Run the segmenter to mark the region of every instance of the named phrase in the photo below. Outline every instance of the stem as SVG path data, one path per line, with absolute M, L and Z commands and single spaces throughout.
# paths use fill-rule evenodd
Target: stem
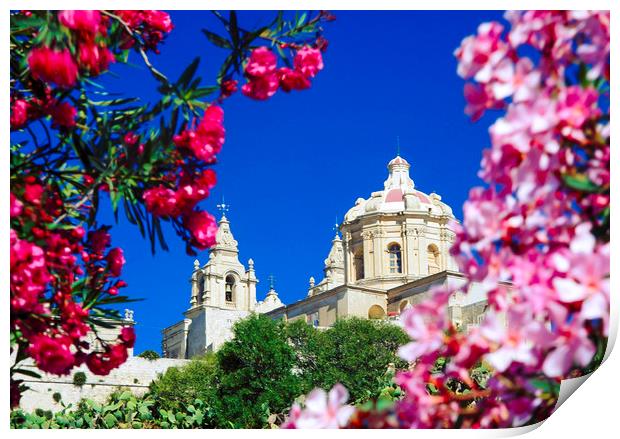
M 95 189 L 96 184 L 93 184 L 93 188 L 92 186 L 88 191 L 78 202 L 71 206 L 68 207 L 71 209 L 76 210 L 84 204 L 85 202 L 90 200 L 94 192 L 94 187 Z M 67 211 L 60 216 L 53 222 L 53 226 L 58 224 L 68 216 L 68 215 Z

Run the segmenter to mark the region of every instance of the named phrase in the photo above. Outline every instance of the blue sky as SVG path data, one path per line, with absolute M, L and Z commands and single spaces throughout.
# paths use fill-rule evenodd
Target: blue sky
M 412 164 L 411 175 L 420 191 L 439 193 L 461 219 L 461 208 L 470 188 L 481 183 L 477 176 L 482 149 L 488 146 L 488 127 L 495 115 L 488 115 L 474 125 L 464 114 L 463 82 L 457 75 L 453 50 L 484 21 L 501 20 L 501 12 L 477 11 L 441 12 L 340 12 L 335 12 L 337 20 L 327 25 L 325 35 L 331 44 L 324 55 L 325 69 L 316 77 L 310 90 L 288 94 L 280 92 L 267 102 L 256 102 L 239 95 L 224 102 L 226 141 L 216 169 L 219 183 L 202 206 L 219 217 L 216 207 L 223 194 L 232 208 L 228 214 L 234 236 L 238 240 L 242 264 L 253 257 L 258 279 L 258 301 L 263 299 L 269 286 L 268 276 L 273 273 L 280 298 L 287 304 L 306 296 L 309 276 L 322 279 L 323 261 L 329 251 L 336 217 L 340 220 L 358 197 L 368 197 L 372 191 L 381 190 L 387 174 L 386 163 L 396 155 L 396 136 L 400 137 L 401 155 Z M 131 305 L 138 323 L 136 353 L 149 349 L 160 351 L 161 329 L 180 320 L 189 303 L 191 274 L 194 258 L 185 254 L 183 243 L 168 229 L 166 236 L 171 251 L 151 254 L 149 243 L 141 238 L 137 229 L 122 219 L 113 229 L 113 245 L 123 247 L 127 261 L 122 277 L 130 284 L 123 293 L 146 300 Z M 205 27 L 220 30 L 208 11 L 171 12 L 175 27 L 158 56 L 151 57 L 155 65 L 173 79 L 199 54 L 202 58 L 200 77 L 213 79 L 225 52 L 211 46 L 199 30 Z M 157 86 L 137 59 L 135 67 L 113 66 L 122 79 L 109 75 L 103 80 L 111 90 L 136 94 L 147 100 L 154 98 Z M 240 12 L 240 22 L 247 27 L 266 23 L 271 13 Z M 100 216 L 101 223 L 114 224 L 110 210 L 105 207 Z M 207 251 L 197 256 L 203 265 L 208 259 Z

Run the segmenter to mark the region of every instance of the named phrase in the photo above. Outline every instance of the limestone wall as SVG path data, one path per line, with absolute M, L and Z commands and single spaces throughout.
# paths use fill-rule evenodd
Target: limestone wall
M 85 365 L 75 368 L 70 375 L 61 377 L 42 373 L 33 366 L 24 366 L 24 368 L 30 368 L 42 375 L 41 379 L 17 375 L 30 389 L 23 394 L 20 404 L 21 408 L 29 412 L 39 408 L 46 410 L 57 411 L 62 409 L 62 405 L 54 401 L 53 396 L 57 391 L 62 397 L 62 401 L 65 405 L 77 403 L 81 399 L 86 398 L 104 403 L 110 394 L 122 387 L 130 390 L 137 396 L 143 395 L 151 382 L 170 367 L 178 367 L 187 364 L 189 360 L 167 359 L 148 360 L 138 357 L 130 357 L 125 363 L 105 377 L 92 374 Z M 87 382 L 80 387 L 73 383 L 74 374 L 79 371 L 84 372 Z

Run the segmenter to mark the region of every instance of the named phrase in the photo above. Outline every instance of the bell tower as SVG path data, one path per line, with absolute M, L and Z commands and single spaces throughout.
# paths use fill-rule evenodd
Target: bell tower
M 222 213 L 218 226 L 215 245 L 209 250 L 209 261 L 202 266 L 198 259 L 194 260 L 193 271 L 190 278 L 191 290 L 188 310 L 184 313 L 185 319 L 163 331 L 163 350 L 166 357 L 179 358 L 188 358 L 215 350 L 232 336 L 231 328 L 235 321 L 245 317 L 255 310 L 257 305 L 256 294 L 257 279 L 255 273 L 253 259 L 248 260 L 247 268 L 239 260 L 238 243 L 233 234 L 226 213 L 230 207 L 223 202 L 218 207 Z

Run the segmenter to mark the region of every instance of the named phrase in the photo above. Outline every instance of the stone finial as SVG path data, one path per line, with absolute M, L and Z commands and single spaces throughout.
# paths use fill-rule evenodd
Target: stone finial
M 129 321 L 134 321 L 133 315 L 134 317 L 134 311 L 129 309 L 125 309 L 124 312 L 124 320 Z
M 198 259 L 195 259 L 193 265 L 194 263 L 194 270 L 199 270 L 200 266 L 200 263 Z
M 248 266 L 249 270 L 254 270 L 254 261 L 251 257 L 248 261 Z
M 315 279 L 312 275 L 309 280 L 309 287 L 312 288 L 315 286 Z

